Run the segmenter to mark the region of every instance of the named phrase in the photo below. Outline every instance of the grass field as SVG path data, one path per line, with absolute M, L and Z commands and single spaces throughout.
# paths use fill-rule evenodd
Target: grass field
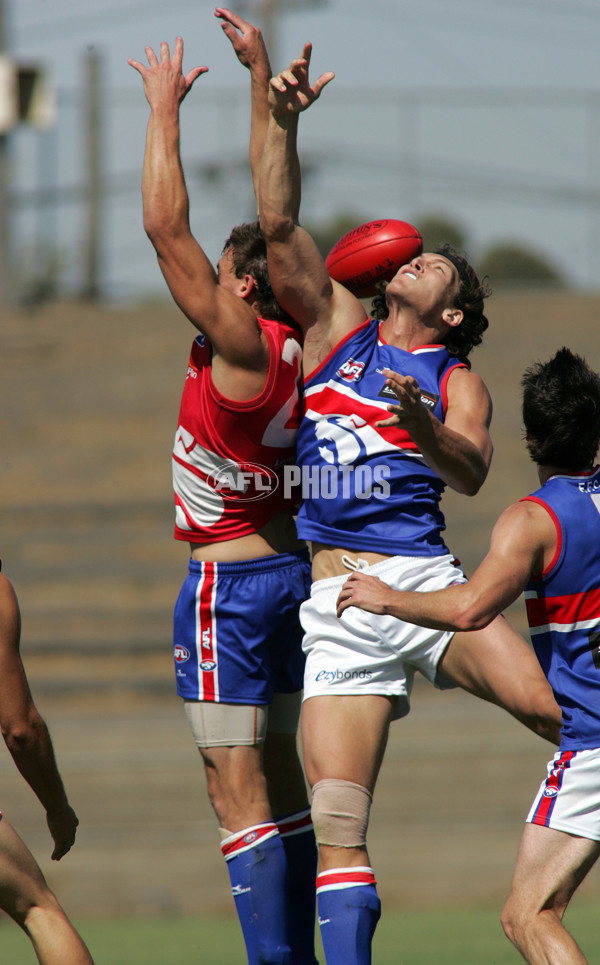
M 237 921 L 229 918 L 183 919 L 79 920 L 75 923 L 88 945 L 97 965 L 244 965 L 246 960 Z M 498 910 L 469 909 L 439 913 L 425 912 L 386 913 L 378 925 L 373 948 L 373 965 L 514 965 L 523 961 L 501 932 Z M 597 908 L 594 903 L 577 903 L 568 914 L 568 925 L 591 963 L 600 961 L 600 932 L 597 926 Z M 0 961 L 7 965 L 35 965 L 36 959 L 28 941 L 15 925 L 3 921 L 0 927 Z M 319 960 L 324 965 L 324 957 L 318 945 Z

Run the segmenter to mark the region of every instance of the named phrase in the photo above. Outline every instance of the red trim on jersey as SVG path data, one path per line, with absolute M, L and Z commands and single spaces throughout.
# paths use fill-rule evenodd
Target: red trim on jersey
M 215 661 L 216 641 L 213 634 L 213 593 L 216 575 L 216 564 L 207 561 L 203 566 L 203 576 L 198 589 L 198 617 L 199 639 L 197 643 L 197 648 L 200 655 L 200 662 L 199 671 L 202 681 L 202 699 L 206 701 L 215 701 L 215 676 L 214 671 L 204 672 L 200 664 L 206 660 Z
M 310 374 L 304 376 L 304 383 L 306 384 L 310 380 L 327 364 L 330 359 L 337 351 L 343 345 L 359 331 L 369 325 L 374 319 L 368 318 L 363 322 L 352 330 L 345 336 L 334 346 L 323 360 L 312 370 Z
M 445 417 L 447 411 L 448 403 L 447 388 L 447 384 L 450 374 L 458 368 L 464 368 L 469 369 L 469 366 L 464 362 L 457 361 L 455 365 L 454 365 L 445 372 L 440 382 L 440 391 L 441 395 L 443 412 Z
M 384 409 L 371 405 L 360 396 L 349 396 L 326 383 L 321 389 L 312 389 L 304 396 L 304 409 L 313 408 L 319 413 L 324 413 L 349 416 L 357 416 L 364 419 L 367 424 L 385 440 L 392 444 L 393 448 L 419 452 L 418 448 L 411 438 L 407 431 L 396 426 L 380 427 L 374 427 L 374 421 L 386 419 L 390 414 Z
M 600 612 L 600 588 L 595 588 L 582 593 L 570 594 L 560 596 L 541 598 L 530 597 L 526 599 L 526 605 L 528 621 L 531 629 L 547 626 L 548 624 L 555 623 L 562 625 L 571 625 L 580 622 L 598 619 Z
M 557 539 L 556 548 L 552 558 L 549 563 L 544 569 L 541 575 L 531 577 L 531 582 L 546 578 L 550 572 L 554 569 L 562 552 L 563 541 L 562 528 L 558 517 L 554 511 L 547 503 L 537 496 L 529 495 L 519 500 L 519 502 L 531 501 L 539 505 L 547 511 L 554 523 L 557 535 Z

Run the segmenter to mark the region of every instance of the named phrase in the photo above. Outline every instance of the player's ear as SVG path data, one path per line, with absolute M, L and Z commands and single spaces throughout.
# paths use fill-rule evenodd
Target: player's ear
M 242 298 L 247 299 L 251 298 L 255 293 L 256 284 L 253 276 L 246 274 L 240 281 L 241 283 L 239 293 Z
M 442 313 L 442 317 L 445 322 L 452 327 L 455 327 L 461 324 L 464 316 L 463 311 L 455 307 L 447 307 Z

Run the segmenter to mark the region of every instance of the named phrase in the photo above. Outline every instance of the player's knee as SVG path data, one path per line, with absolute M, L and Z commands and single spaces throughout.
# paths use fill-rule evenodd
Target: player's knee
M 314 785 L 311 812 L 317 844 L 337 847 L 362 848 L 366 847 L 366 839 L 372 796 L 368 789 L 360 785 L 340 779 L 324 779 Z
M 510 897 L 505 904 L 500 917 L 501 925 L 505 935 L 514 944 L 515 942 L 515 923 L 513 910 L 513 906 Z

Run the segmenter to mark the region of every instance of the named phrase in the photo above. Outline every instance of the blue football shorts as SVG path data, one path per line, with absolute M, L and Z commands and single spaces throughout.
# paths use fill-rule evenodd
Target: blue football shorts
M 270 705 L 274 693 L 292 693 L 302 689 L 305 659 L 302 650 L 302 631 L 299 619 L 299 606 L 310 594 L 311 577 L 308 551 L 267 556 L 243 562 L 224 563 L 200 562 L 190 559 L 188 574 L 176 602 L 174 614 L 174 661 L 178 694 L 185 699 L 251 705 Z

